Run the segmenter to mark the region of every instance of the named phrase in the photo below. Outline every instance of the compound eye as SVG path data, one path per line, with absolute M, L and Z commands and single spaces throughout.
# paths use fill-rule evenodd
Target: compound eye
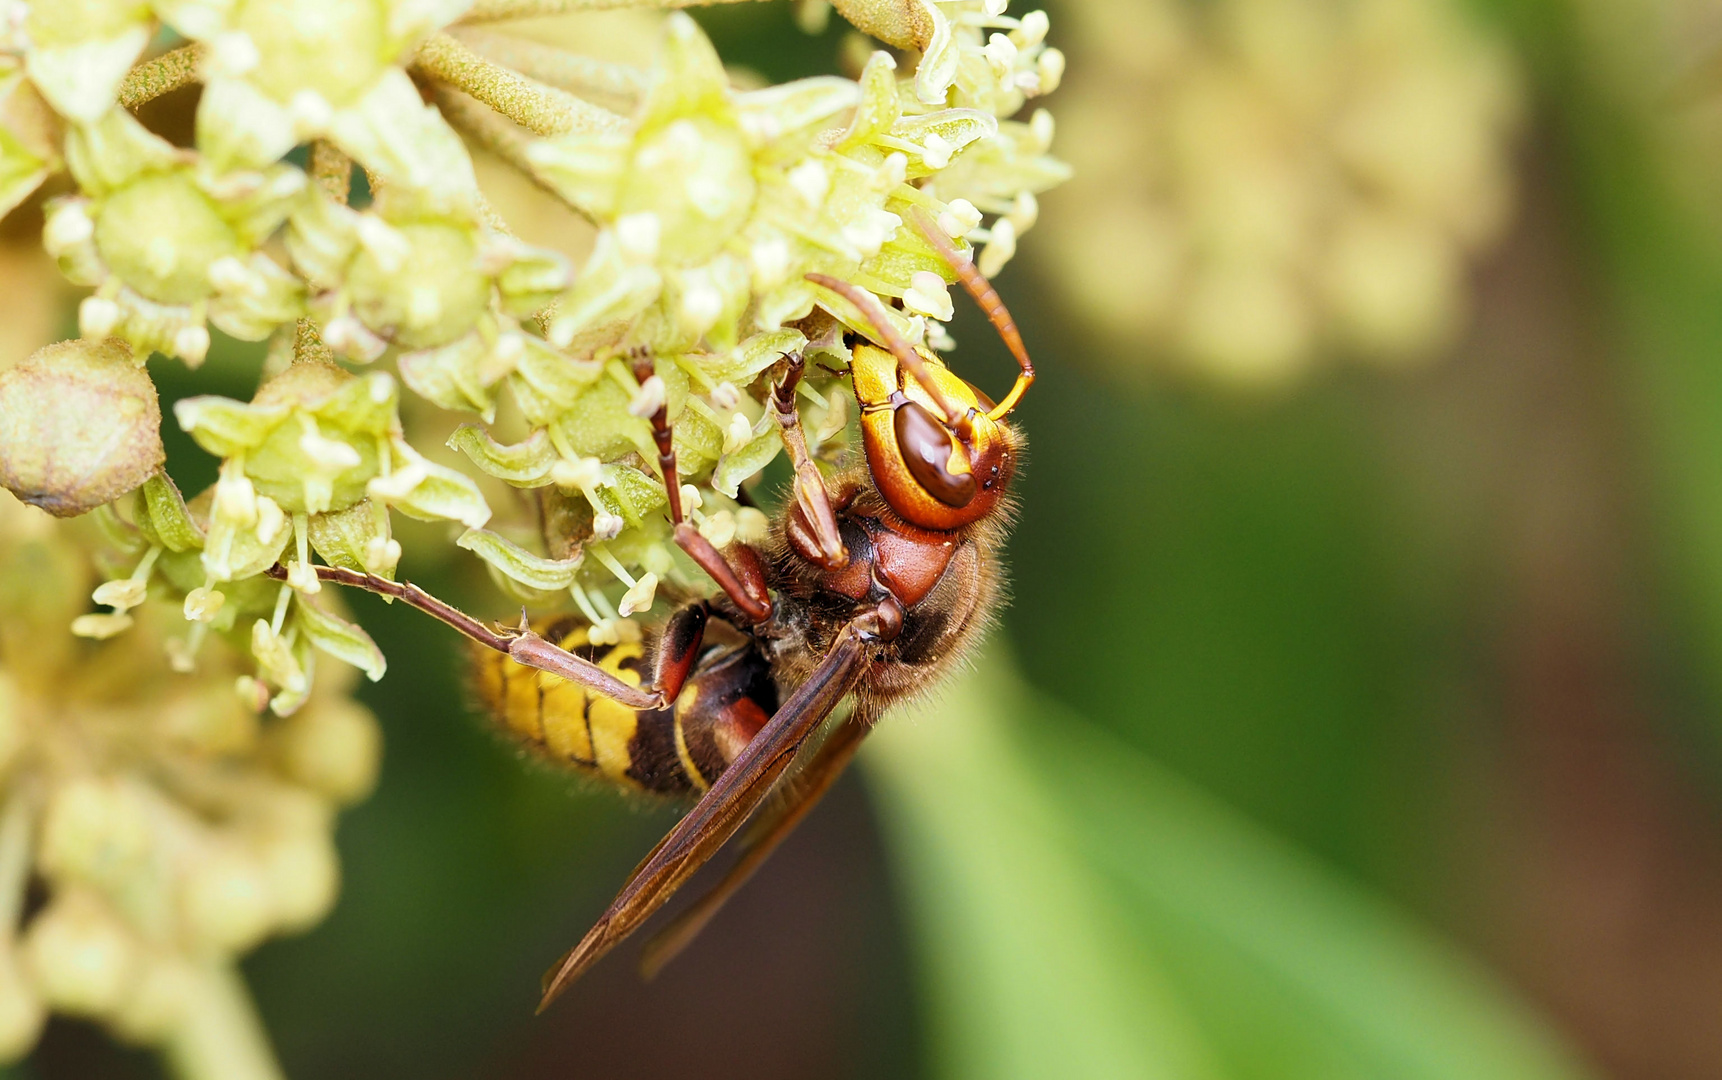
M 940 503 L 955 508 L 965 507 L 977 494 L 976 480 L 968 468 L 968 456 L 949 430 L 924 407 L 910 400 L 894 411 L 894 430 L 899 449 L 910 473 L 919 484 Z M 951 472 L 953 460 L 962 468 L 962 472 Z

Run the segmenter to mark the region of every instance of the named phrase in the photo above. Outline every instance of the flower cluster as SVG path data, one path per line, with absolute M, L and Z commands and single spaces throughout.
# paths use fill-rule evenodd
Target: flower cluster
M 331 831 L 336 810 L 368 793 L 376 773 L 380 738 L 373 717 L 343 696 L 349 677 L 325 678 L 290 719 L 260 719 L 261 689 L 239 651 L 214 642 L 204 649 L 195 675 L 175 673 L 159 662 L 164 643 L 179 640 L 180 604 L 164 582 L 146 590 L 134 577 L 98 586 L 98 599 L 125 604 L 134 632 L 96 643 L 74 636 L 78 623 L 105 617 L 78 614 L 98 573 L 93 556 L 147 558 L 148 538 L 108 517 L 105 542 L 91 520 L 65 524 L 0 492 L 0 907 L 0 1059 L 13 1060 L 31 1048 L 48 1010 L 99 1021 L 122 1039 L 194 1056 L 213 1039 L 231 1043 L 232 1032 L 210 1031 L 211 1019 L 245 1003 L 232 969 L 235 957 L 269 936 L 304 929 L 321 919 L 335 899 L 340 873 Z M 47 885 L 47 901 L 26 918 L 24 893 L 33 875 Z M 224 1046 L 227 1075 L 243 1075 L 246 1046 Z M 299 625 L 345 623 L 308 605 L 294 615 Z
M 1110 0 L 1077 8 L 1072 21 L 1094 59 L 1071 84 L 1080 180 L 1087 197 L 1065 200 L 1055 236 L 1065 297 L 1095 326 L 1137 346 L 1096 353 L 1123 359 L 1163 356 L 1232 383 L 1280 385 L 1306 370 L 1316 357 L 1335 350 L 1387 365 L 1414 361 L 1448 344 L 1464 323 L 1467 263 L 1501 235 L 1511 205 L 1511 139 L 1521 107 L 1517 75 L 1504 45 L 1448 0 L 1224 0 L 1208 5 L 1177 0 Z
M 755 90 L 737 87 L 697 23 L 680 12 L 657 17 L 660 53 L 647 69 L 474 25 L 591 6 L 571 0 L 0 0 L 0 213 L 40 205 L 43 250 L 81 294 L 77 339 L 0 358 L 0 482 L 26 504 L 102 527 L 102 580 L 91 579 L 91 532 L 8 501 L 0 510 L 0 611 L 29 633 L 0 645 L 0 897 L 15 895 L 32 870 L 52 885 L 52 901 L 0 952 L 0 1053 L 27 1048 L 45 1007 L 97 1017 L 123 1036 L 177 1046 L 184 1019 L 168 1001 L 221 986 L 230 958 L 269 933 L 314 922 L 334 895 L 330 809 L 368 786 L 376 735 L 318 663 L 381 677 L 384 657 L 319 586 L 318 563 L 391 578 L 412 556 L 396 537 L 394 514 L 440 523 L 520 599 L 579 609 L 597 642 L 636 636 L 662 582 L 688 593 L 711 585 L 671 541 L 650 419 L 662 407 L 673 425 L 684 507 L 714 545 L 762 537 L 767 521 L 742 491 L 783 448 L 765 399 L 785 353 L 818 357 L 798 391 L 807 445 L 823 459 L 845 452 L 855 403 L 842 379 L 844 328 L 868 329 L 851 302 L 806 280 L 818 272 L 870 289 L 909 339 L 948 349 L 953 272 L 920 229 L 936 229 L 996 273 L 1038 215 L 1037 195 L 1064 180 L 1050 115 L 1030 102 L 1056 88 L 1065 69 L 1043 12 L 1007 15 L 1005 0 L 841 0 L 836 10 L 881 41 L 852 78 L 820 77 Z M 251 400 L 195 395 L 162 409 L 148 364 L 205 362 L 222 336 L 268 344 Z M 480 184 L 475 149 L 554 196 L 565 219 L 517 237 Z M 214 485 L 182 493 L 168 473 L 160 430 L 164 412 L 221 464 Z M 152 130 L 138 106 L 192 83 L 201 85 L 190 146 Z M 470 416 L 441 449 L 411 438 L 438 408 Z M 590 228 L 591 249 L 570 260 L 553 229 Z

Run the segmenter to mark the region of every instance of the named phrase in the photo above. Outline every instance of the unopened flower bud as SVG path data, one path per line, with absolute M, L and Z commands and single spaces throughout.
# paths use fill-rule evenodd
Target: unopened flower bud
M 272 906 L 272 922 L 285 931 L 303 930 L 319 922 L 333 906 L 339 892 L 340 872 L 338 856 L 326 829 L 314 829 L 269 836 L 263 840 L 258 855 Z
M 150 851 L 151 841 L 141 800 L 119 781 L 111 778 L 79 777 L 57 786 L 47 804 L 41 829 L 40 865 L 47 874 L 102 884 L 122 881 L 140 865 Z
M 137 971 L 138 948 L 131 934 L 96 896 L 83 890 L 61 889 L 28 927 L 22 945 L 23 961 L 46 1005 L 68 1014 L 105 1017 L 118 1008 L 133 985 Z
M 282 773 L 293 781 L 342 803 L 356 802 L 366 796 L 374 786 L 380 760 L 381 732 L 373 716 L 359 704 L 345 700 L 337 700 L 307 708 L 278 723 L 270 735 L 273 757 Z
M 136 488 L 160 468 L 165 458 L 160 437 L 160 411 L 156 391 L 147 373 L 132 362 L 129 350 L 122 343 L 75 340 L 44 348 L 0 375 L 0 483 L 23 500 L 62 517 L 76 516 Z
M 195 998 L 199 975 L 186 960 L 172 953 L 140 955 L 139 970 L 134 987 L 109 1021 L 116 1034 L 129 1041 L 140 1044 L 158 1043 L 175 1030 L 183 1021 Z
M 17 958 L 10 948 L 0 953 L 0 1064 L 10 1064 L 20 1059 L 35 1046 L 46 1019 L 46 1010 L 35 989 L 19 969 Z
M 210 849 L 188 867 L 180 883 L 180 911 L 186 930 L 198 940 L 216 949 L 229 952 L 243 951 L 258 943 L 270 928 L 272 905 L 264 872 L 256 859 L 237 845 L 223 844 Z

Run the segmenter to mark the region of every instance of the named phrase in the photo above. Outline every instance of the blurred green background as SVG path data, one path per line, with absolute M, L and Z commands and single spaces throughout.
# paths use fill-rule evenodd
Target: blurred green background
M 343 900 L 316 931 L 261 948 L 245 966 L 289 1074 L 298 1077 L 1408 1078 L 1701 1078 L 1722 1068 L 1722 357 L 1722 182 L 1707 63 L 1722 21 L 1654 1 L 1489 0 L 1458 12 L 1515 57 L 1523 119 L 1509 150 L 1515 209 L 1463 270 L 1470 313 L 1422 363 L 1387 370 L 1320 344 L 1300 375 L 1251 388 L 1205 377 L 1067 302 L 1071 281 L 1130 274 L 1153 253 L 1124 242 L 1075 251 L 1057 243 L 1060 191 L 999 282 L 1044 373 L 1019 414 L 1031 444 L 1010 568 L 1015 600 L 973 676 L 878 733 L 853 774 L 674 967 L 644 985 L 622 949 L 543 1018 L 531 1017 L 540 971 L 575 939 L 674 815 L 523 763 L 465 709 L 455 641 L 426 619 L 358 597 L 352 604 L 392 661 L 391 676 L 363 692 L 388 737 L 380 790 L 342 820 Z M 779 2 L 699 12 L 726 59 L 777 80 L 834 68 L 842 37 L 837 20 L 811 44 Z M 1128 133 L 1081 122 L 1083 65 L 1125 64 L 1092 44 L 1153 5 L 1049 5 L 1075 97 L 1048 99 L 1064 130 L 1129 146 Z M 154 1060 L 115 1049 L 92 1029 L 57 1019 L 23 1078 L 155 1076 Z M 955 323 L 958 369 L 983 387 L 1005 387 L 1011 364 L 972 311 Z M 157 368 L 163 394 L 251 392 L 243 357 L 192 379 L 174 365 Z M 483 609 L 495 599 L 459 561 L 410 574 L 434 590 Z M 185 440 L 168 448 L 188 491 L 213 478 L 213 464 Z M 1054 145 L 1079 165 L 1108 145 Z M 1059 40 L 1067 16 L 1087 23 L 1088 37 Z

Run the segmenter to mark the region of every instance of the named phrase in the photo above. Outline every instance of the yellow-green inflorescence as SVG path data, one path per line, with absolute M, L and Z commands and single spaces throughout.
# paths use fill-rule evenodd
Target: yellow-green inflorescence
M 691 519 L 716 546 L 763 537 L 768 523 L 742 491 L 783 448 L 764 402 L 781 357 L 803 349 L 816 361 L 797 393 L 809 449 L 827 461 L 844 452 L 854 413 L 841 327 L 870 332 L 858 310 L 805 277 L 825 273 L 872 291 L 907 338 L 948 349 L 954 274 L 916 224 L 928 223 L 996 274 L 1068 169 L 1051 155 L 1053 120 L 1034 100 L 1056 88 L 1065 69 L 1043 12 L 1006 13 L 1004 0 L 842 0 L 835 9 L 875 40 L 845 77 L 739 87 L 693 18 L 658 15 L 661 48 L 651 68 L 567 53 L 507 31 L 506 20 L 618 5 L 587 0 L 0 0 L 0 213 L 40 206 L 43 246 L 82 295 L 75 339 L 0 360 L 0 483 L 0 592 L 0 906 L 0 1060 L 27 1052 L 48 1009 L 100 1019 L 121 1037 L 163 1047 L 186 1076 L 275 1076 L 231 961 L 265 936 L 316 922 L 335 895 L 332 811 L 369 788 L 378 744 L 370 717 L 347 699 L 354 669 L 378 679 L 385 659 L 318 581 L 318 563 L 393 578 L 416 558 L 396 537 L 393 514 L 439 523 L 518 600 L 581 611 L 597 641 L 637 638 L 662 585 L 684 595 L 712 587 L 672 542 L 649 417 L 667 409 Z M 149 366 L 203 363 L 218 335 L 267 344 L 250 401 L 200 395 L 159 403 Z M 478 181 L 474 147 L 559 199 L 565 220 L 541 236 L 515 235 Z M 168 474 L 159 426 L 165 413 L 221 464 L 215 484 L 183 494 Z M 151 128 L 137 106 L 198 83 L 191 145 Z M 414 442 L 441 410 L 467 416 L 442 448 Z M 20 926 L 22 890 L 33 876 L 48 884 L 47 905 Z

